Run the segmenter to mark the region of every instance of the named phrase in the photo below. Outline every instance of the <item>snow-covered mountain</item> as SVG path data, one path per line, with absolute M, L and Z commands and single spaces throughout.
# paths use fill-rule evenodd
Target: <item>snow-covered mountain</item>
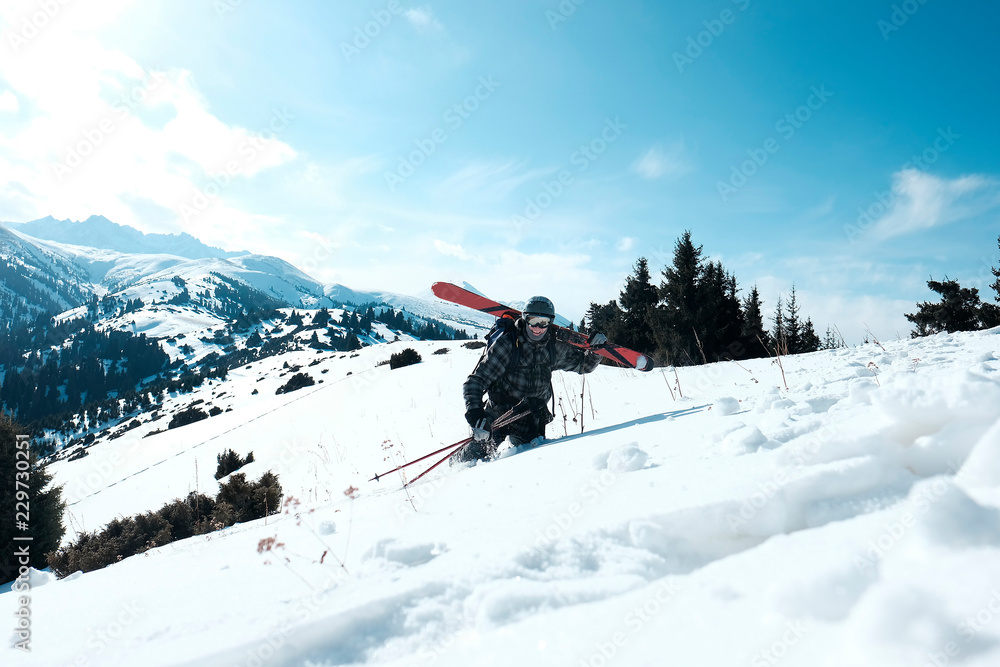
M 461 666 L 496 665 L 749 665 L 882 667 L 955 664 L 984 667 L 1000 664 L 1000 328 L 785 357 L 781 368 L 767 358 L 641 373 L 602 366 L 587 379 L 556 373 L 557 417 L 543 446 L 475 466 L 439 467 L 415 485 L 402 487 L 433 459 L 373 480 L 374 475 L 468 436 L 460 385 L 480 354 L 459 343 L 407 342 L 373 346 L 349 355 L 304 349 L 255 362 L 167 401 L 120 438 L 91 445 L 85 457 L 51 464 L 69 503 L 68 540 L 122 515 L 150 511 L 193 490 L 215 494 L 215 457 L 229 447 L 256 460 L 241 471 L 254 479 L 268 469 L 278 473 L 287 500 L 282 514 L 154 548 L 101 570 L 57 580 L 47 572 L 32 573 L 32 654 L 0 647 L 4 664 Z M 165 417 L 197 402 L 216 416 L 158 434 Z M 382 363 L 405 346 L 418 350 L 424 362 L 395 370 Z M 291 393 L 274 393 L 298 367 L 318 383 Z M 0 593 L 0 615 L 10 619 L 20 603 L 11 591 Z
M 83 221 L 58 220 L 50 216 L 41 219 L 20 223 L 6 222 L 2 224 L 18 232 L 40 239 L 58 242 L 64 244 L 114 250 L 127 254 L 167 254 L 191 259 L 236 257 L 247 253 L 243 251 L 227 251 L 207 245 L 187 233 L 173 234 L 143 233 L 131 227 L 115 223 L 102 216 L 94 215 Z
M 273 256 L 226 252 L 206 246 L 190 236 L 146 234 L 96 215 L 83 222 L 57 221 L 50 218 L 0 228 L 0 256 L 7 264 L 0 266 L 0 316 L 16 320 L 29 320 L 44 310 L 61 313 L 60 320 L 80 315 L 93 297 L 111 296 L 123 302 L 139 298 L 146 305 L 183 300 L 182 293 L 216 295 L 220 275 L 243 284 L 277 307 L 319 308 L 348 304 L 383 303 L 421 319 L 435 319 L 447 325 L 473 333 L 488 330 L 494 318 L 432 297 L 423 298 L 378 291 L 361 291 L 334 284 L 324 284 L 285 261 Z M 132 320 L 111 325 L 130 326 Z

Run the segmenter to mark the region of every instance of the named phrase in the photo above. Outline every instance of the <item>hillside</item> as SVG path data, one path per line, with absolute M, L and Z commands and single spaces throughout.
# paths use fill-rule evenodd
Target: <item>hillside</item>
M 207 420 L 150 435 L 163 421 L 147 421 L 116 439 L 92 445 L 83 458 L 50 466 L 70 502 L 68 540 L 117 516 L 150 510 L 196 489 L 213 495 L 215 456 L 229 448 L 256 459 L 243 470 L 254 479 L 267 469 L 278 473 L 287 498 L 282 514 L 156 548 L 106 568 L 61 580 L 37 572 L 32 597 L 33 651 L 29 658 L 5 646 L 4 664 L 187 665 L 256 664 L 307 665 L 847 665 L 998 664 L 1000 650 L 1000 329 L 785 357 L 782 369 L 768 359 L 639 373 L 604 366 L 588 377 L 582 403 L 585 431 L 558 411 L 545 446 L 472 467 L 440 468 L 407 490 L 398 473 L 370 482 L 373 475 L 465 437 L 460 385 L 479 355 L 458 342 L 399 342 L 343 353 L 299 349 L 252 363 L 164 402 L 163 417 L 199 401 L 220 410 Z M 581 406 L 579 377 L 557 374 L 554 382 L 562 407 Z M 394 370 L 380 363 L 407 345 L 421 352 L 423 363 Z M 291 393 L 274 394 L 297 368 L 317 384 Z M 15 595 L 0 594 L 0 611 L 10 619 Z

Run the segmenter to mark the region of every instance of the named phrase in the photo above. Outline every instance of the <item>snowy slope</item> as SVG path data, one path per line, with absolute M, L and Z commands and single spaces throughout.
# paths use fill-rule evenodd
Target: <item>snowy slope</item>
M 247 476 L 274 469 L 289 499 L 284 514 L 154 549 L 105 569 L 57 581 L 40 572 L 31 596 L 33 653 L 3 648 L 3 664 L 180 665 L 847 665 L 1000 665 L 1000 329 L 786 357 L 781 368 L 767 360 L 640 373 L 603 366 L 587 378 L 583 408 L 586 431 L 558 415 L 545 446 L 473 467 L 440 468 L 405 491 L 397 474 L 369 481 L 376 474 L 466 436 L 460 385 L 479 355 L 457 343 L 406 343 L 424 356 L 421 364 L 395 370 L 377 364 L 405 344 L 377 345 L 352 354 L 298 351 L 258 362 L 175 399 L 174 410 L 199 399 L 227 411 L 209 419 L 144 438 L 162 422 L 147 422 L 118 439 L 93 446 L 85 459 L 52 465 L 70 503 L 70 527 L 94 530 L 115 516 L 149 510 L 192 490 L 215 494 L 215 456 L 227 448 L 255 454 Z M 324 382 L 289 394 L 273 393 L 291 371 L 286 362 Z M 554 385 L 563 405 L 580 405 L 581 379 L 558 373 Z M 0 594 L 0 615 L 12 618 L 14 594 Z

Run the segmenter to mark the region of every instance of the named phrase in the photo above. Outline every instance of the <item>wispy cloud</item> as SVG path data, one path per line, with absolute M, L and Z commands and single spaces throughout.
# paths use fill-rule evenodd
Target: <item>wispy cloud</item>
M 433 15 L 432 10 L 427 6 L 406 10 L 405 15 L 410 22 L 419 30 L 439 30 L 444 29 L 442 25 Z
M 10 113 L 16 113 L 19 109 L 19 103 L 17 97 L 9 90 L 7 90 L 0 94 L 0 111 Z
M 872 225 L 872 236 L 880 241 L 945 225 L 980 215 L 1000 205 L 1000 181 L 979 175 L 971 175 L 948 180 L 912 168 L 895 173 L 891 200 L 887 212 Z
M 623 252 L 631 250 L 635 245 L 636 239 L 631 237 L 625 237 L 620 239 L 616 245 L 616 250 Z
M 503 200 L 516 188 L 528 182 L 537 181 L 552 172 L 552 168 L 534 169 L 525 169 L 526 162 L 510 160 L 506 161 L 484 161 L 480 160 L 469 163 L 443 181 L 437 189 L 451 197 L 466 195 L 472 193 L 484 201 L 498 202 Z
M 436 248 L 441 254 L 457 258 L 461 260 L 466 260 L 470 259 L 470 256 L 461 245 L 449 243 L 439 240 L 435 240 L 434 244 Z
M 682 140 L 665 149 L 658 145 L 651 147 L 631 165 L 631 170 L 646 180 L 653 180 L 665 177 L 676 177 L 691 171 L 691 165 L 685 157 L 685 146 Z

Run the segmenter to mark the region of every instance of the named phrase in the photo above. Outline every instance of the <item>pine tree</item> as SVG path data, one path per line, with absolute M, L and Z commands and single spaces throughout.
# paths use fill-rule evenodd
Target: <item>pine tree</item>
M 764 326 L 763 317 L 763 306 L 757 286 L 755 284 L 742 304 L 743 318 L 743 327 L 741 333 L 741 340 L 746 350 L 746 357 L 751 358 L 758 358 L 768 356 L 768 347 L 770 343 L 770 337 Z
M 916 325 L 910 336 L 914 338 L 941 332 L 972 331 L 981 328 L 982 305 L 976 288 L 962 288 L 956 280 L 949 280 L 946 276 L 944 281 L 929 280 L 927 284 L 931 290 L 941 295 L 941 301 L 936 303 L 921 302 L 916 313 L 905 314 L 905 317 Z
M 1000 302 L 1000 267 L 991 267 L 991 272 L 996 279 L 990 286 L 996 294 L 995 299 L 996 303 L 984 302 L 981 307 L 981 321 L 984 328 L 991 328 L 1000 325 L 1000 305 L 996 305 Z M 1000 247 L 1000 237 L 998 237 L 998 247 Z
M 793 283 L 791 290 L 789 299 L 786 306 L 784 321 L 786 340 L 786 347 L 789 354 L 797 354 L 803 351 L 803 326 L 799 316 L 800 308 L 798 304 L 796 290 Z
M 721 262 L 711 262 L 706 265 L 702 276 L 698 284 L 698 307 L 694 329 L 697 333 L 696 344 L 700 341 L 704 358 L 712 361 L 731 358 L 742 355 L 743 347 L 740 343 L 740 334 L 743 328 L 744 317 L 737 294 L 738 290 L 736 278 L 725 270 Z
M 327 308 L 323 307 L 313 316 L 312 325 L 320 328 L 324 328 L 329 324 L 331 317 Z
M 585 319 L 591 324 L 585 329 L 580 329 L 588 333 L 600 332 L 605 334 L 609 340 L 622 340 L 622 333 L 623 313 L 615 301 L 611 301 L 603 306 L 592 302 L 589 307 Z
M 805 353 L 818 351 L 821 347 L 821 342 L 815 331 L 811 318 L 807 318 L 805 325 L 803 327 L 800 340 L 800 352 Z
M 842 347 L 841 341 L 830 326 L 828 326 L 820 349 L 826 350 L 835 349 Z
M 691 239 L 691 232 L 687 229 L 676 242 L 672 264 L 662 271 L 663 279 L 659 287 L 660 302 L 653 316 L 653 330 L 660 350 L 669 362 L 677 365 L 698 363 L 700 357 L 694 335 L 698 311 L 698 283 L 704 271 L 701 258 L 703 250 L 701 246 L 695 247 Z
M 29 566 L 39 569 L 47 567 L 46 554 L 57 549 L 65 530 L 62 520 L 65 507 L 61 486 L 51 486 L 52 476 L 39 464 L 33 451 L 28 451 L 28 470 L 22 470 L 18 463 L 26 460 L 17 453 L 25 451 L 17 445 L 29 442 L 23 439 L 18 441 L 17 436 L 25 434 L 23 428 L 6 417 L 0 417 L 0 475 L 6 482 L 0 486 L 0 514 L 7 520 L 0 522 L 0 544 L 6 545 L 0 558 L 0 584 L 17 578 L 20 563 L 14 548 L 27 542 L 14 542 L 14 536 L 31 537 Z M 16 521 L 17 502 L 27 503 L 30 508 L 30 518 L 25 529 L 20 529 Z
M 634 273 L 626 279 L 625 287 L 620 294 L 619 301 L 622 313 L 620 338 L 616 339 L 624 346 L 645 353 L 655 352 L 655 342 L 649 316 L 658 302 L 657 288 L 651 284 L 647 259 L 641 256 L 634 265 Z
M 994 290 L 996 294 L 995 301 L 1000 302 L 1000 266 L 996 267 L 991 267 L 991 272 L 994 276 L 996 280 L 992 283 L 990 287 Z M 1000 248 L 1000 236 L 998 236 L 998 248 Z
M 788 344 L 787 330 L 784 313 L 784 305 L 780 296 L 779 296 L 773 319 L 773 325 L 771 333 L 771 338 L 775 351 L 779 354 L 788 354 Z

